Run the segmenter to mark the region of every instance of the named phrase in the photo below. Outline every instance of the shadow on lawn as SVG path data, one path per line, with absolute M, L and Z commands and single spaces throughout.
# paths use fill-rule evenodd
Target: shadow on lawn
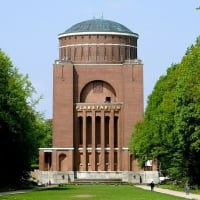
M 42 190 L 54 191 L 58 191 L 71 190 L 77 190 L 77 188 L 75 187 L 59 186 L 54 186 L 56 187 L 46 187 L 38 189 L 39 190 L 43 191 Z

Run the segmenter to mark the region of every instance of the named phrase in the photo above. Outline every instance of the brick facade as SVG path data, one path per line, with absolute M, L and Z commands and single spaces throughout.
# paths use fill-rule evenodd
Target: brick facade
M 116 32 L 112 33 L 91 33 L 83 33 L 77 34 L 63 34 L 59 35 L 59 58 L 53 66 L 53 148 L 49 149 L 40 149 L 40 171 L 48 170 L 57 171 L 78 171 L 82 172 L 87 171 L 131 171 L 138 170 L 137 162 L 133 160 L 128 147 L 131 134 L 137 121 L 142 120 L 144 107 L 143 98 L 143 65 L 141 61 L 137 59 L 137 34 L 124 34 Z

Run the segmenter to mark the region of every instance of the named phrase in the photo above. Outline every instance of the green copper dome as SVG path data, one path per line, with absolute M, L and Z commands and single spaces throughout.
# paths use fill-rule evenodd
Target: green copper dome
M 138 37 L 138 34 L 134 33 L 129 29 L 123 25 L 119 23 L 110 20 L 100 19 L 92 19 L 90 20 L 84 21 L 76 24 L 71 27 L 64 32 L 59 35 L 59 37 L 67 36 L 70 35 L 97 34 L 107 34 L 124 35 L 128 35 Z

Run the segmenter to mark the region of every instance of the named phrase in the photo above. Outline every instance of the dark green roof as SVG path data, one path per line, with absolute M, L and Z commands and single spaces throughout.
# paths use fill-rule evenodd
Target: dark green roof
M 59 35 L 61 37 L 64 35 L 76 35 L 86 33 L 90 34 L 95 33 L 112 33 L 126 35 L 133 35 L 137 37 L 138 37 L 138 34 L 134 33 L 129 29 L 123 25 L 119 23 L 110 20 L 100 19 L 93 19 L 85 21 L 76 24 L 71 27 L 64 32 Z

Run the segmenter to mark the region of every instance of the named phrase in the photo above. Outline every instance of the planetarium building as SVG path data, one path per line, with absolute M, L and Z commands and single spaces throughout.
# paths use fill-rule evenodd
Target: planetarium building
M 39 180 L 43 183 L 49 182 L 54 183 L 63 183 L 74 182 L 84 180 L 102 180 L 115 179 L 127 182 L 144 182 L 144 171 L 138 167 L 137 162 L 133 157 L 129 149 L 130 138 L 136 123 L 143 118 L 143 65 L 137 56 L 137 46 L 138 34 L 133 32 L 122 24 L 113 21 L 102 19 L 92 19 L 75 24 L 65 31 L 58 35 L 59 45 L 59 59 L 54 62 L 53 69 L 53 143 L 52 148 L 40 148 L 39 163 Z M 149 171 L 154 171 L 154 164 L 151 164 Z

